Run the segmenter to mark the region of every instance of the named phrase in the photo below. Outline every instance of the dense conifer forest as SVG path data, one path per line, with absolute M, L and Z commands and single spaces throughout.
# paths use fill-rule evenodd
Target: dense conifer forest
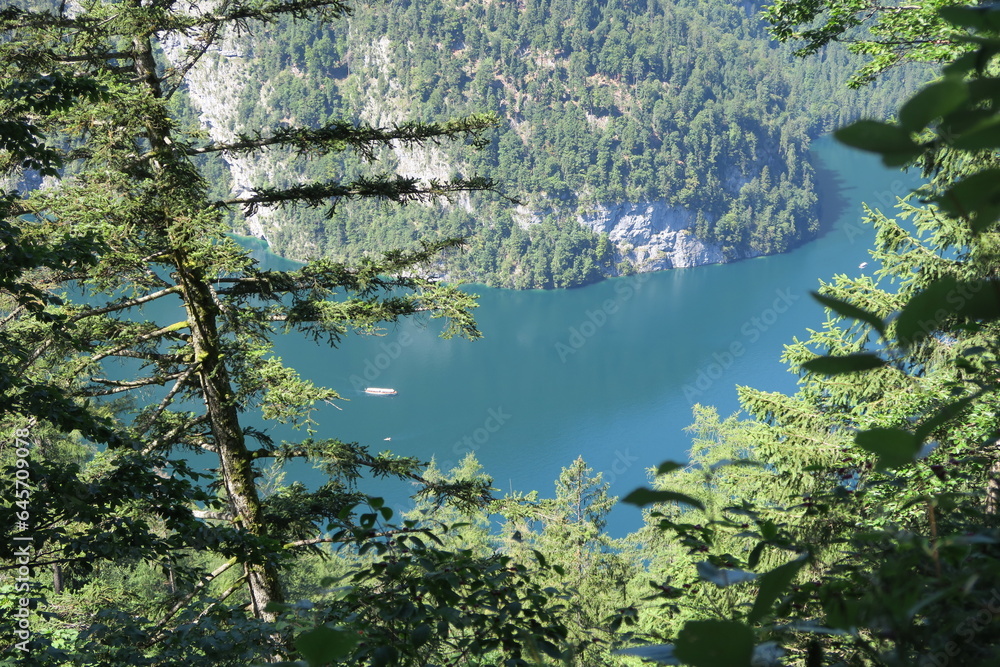
M 253 128 L 291 122 L 312 125 L 346 117 L 385 126 L 407 120 L 435 121 L 470 113 L 492 113 L 499 119 L 481 152 L 460 152 L 445 146 L 383 152 L 384 165 L 424 176 L 446 177 L 454 173 L 489 173 L 522 206 L 475 196 L 452 205 L 390 209 L 374 205 L 352 207 L 329 221 L 316 211 L 279 212 L 261 223 L 276 252 L 301 259 L 314 255 L 349 261 L 390 248 L 405 247 L 431 234 L 468 237 L 468 248 L 443 265 L 448 274 L 506 288 L 565 287 L 645 268 L 629 262 L 614 244 L 579 221 L 594 218 L 614 204 L 658 202 L 690 214 L 694 236 L 719 246 L 727 259 L 780 252 L 818 235 L 816 196 L 808 149 L 812 138 L 861 115 L 886 118 L 908 79 L 899 73 L 871 86 L 865 95 L 852 94 L 843 84 L 855 67 L 845 49 L 829 49 L 821 59 L 795 60 L 790 49 L 768 41 L 758 5 L 717 0 L 690 2 L 464 2 L 421 0 L 356 5 L 350 19 L 323 27 L 292 21 L 278 22 L 235 44 L 252 54 L 233 124 Z M 353 172 L 361 167 L 340 154 L 309 164 L 309 173 Z M 256 167 L 271 174 L 287 169 L 281 156 Z
M 933 80 L 894 101 L 895 113 L 850 123 L 835 133 L 846 144 L 925 171 L 930 184 L 894 212 L 866 212 L 877 231 L 872 277 L 829 276 L 816 294 L 828 317 L 787 346 L 783 361 L 801 377 L 794 396 L 740 388 L 743 415 L 728 417 L 705 405 L 694 408 L 689 461 L 660 463 L 650 485 L 618 501 L 583 458 L 569 462 L 551 489 L 503 497 L 471 455 L 453 469 L 339 440 L 314 418 L 317 403 L 338 401 L 337 391 L 304 380 L 271 353 L 275 335 L 289 327 L 330 344 L 419 313 L 444 318 L 444 334 L 478 338 L 469 294 L 421 275 L 456 239 L 360 257 L 350 264 L 321 258 L 293 271 L 262 271 L 230 236 L 229 212 L 273 205 L 343 211 L 360 202 L 413 206 L 497 191 L 496 182 L 471 172 L 428 182 L 367 171 L 321 171 L 294 183 L 276 176 L 235 198 L 208 177 L 225 171 L 219 154 L 371 155 L 406 144 L 490 145 L 497 129 L 488 115 L 388 127 L 296 118 L 220 144 L 189 123 L 177 107 L 188 66 L 228 33 L 251 34 L 295 20 L 343 21 L 347 8 L 335 0 L 229 1 L 203 12 L 169 2 L 91 0 L 76 6 L 28 3 L 0 8 L 0 166 L 11 179 L 0 201 L 0 470 L 4 478 L 0 512 L 0 659 L 11 665 L 632 665 L 647 661 L 705 667 L 876 665 L 995 665 L 1000 657 L 1000 470 L 998 425 L 1000 150 L 1000 10 L 940 1 L 859 9 L 847 0 L 782 0 L 768 10 L 775 34 L 811 58 L 839 39 L 865 58 L 858 79 L 886 77 L 886 70 L 910 59 L 934 64 Z M 400 517 L 365 490 L 364 474 L 408 480 L 417 489 L 412 509 Z M 645 528 L 621 540 L 608 537 L 605 519 L 616 501 L 644 508 Z M 283 464 L 300 458 L 320 466 L 329 481 L 315 490 L 281 476 Z M 251 413 L 270 423 L 298 423 L 302 438 L 283 443 L 248 425 Z M 168 65 L 160 48 L 179 34 L 190 40 L 178 60 Z M 171 303 L 158 320 L 143 305 Z M 44 187 L 15 189 L 26 175 Z

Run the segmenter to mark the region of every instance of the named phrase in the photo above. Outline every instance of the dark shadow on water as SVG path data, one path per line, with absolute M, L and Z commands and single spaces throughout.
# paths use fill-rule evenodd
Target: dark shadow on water
M 813 154 L 812 166 L 815 172 L 816 193 L 818 200 L 818 216 L 820 225 L 817 236 L 813 239 L 821 237 L 833 230 L 838 220 L 853 206 L 857 206 L 860 213 L 860 206 L 850 201 L 845 194 L 847 183 L 840 173 L 826 167 L 820 159 Z

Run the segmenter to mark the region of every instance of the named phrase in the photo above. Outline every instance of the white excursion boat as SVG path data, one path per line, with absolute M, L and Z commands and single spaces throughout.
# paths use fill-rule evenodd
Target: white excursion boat
M 369 394 L 390 396 L 398 393 L 395 389 L 389 388 L 368 387 L 364 391 Z

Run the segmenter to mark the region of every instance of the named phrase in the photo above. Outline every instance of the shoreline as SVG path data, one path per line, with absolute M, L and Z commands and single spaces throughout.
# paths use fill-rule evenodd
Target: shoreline
M 507 289 L 518 292 L 574 290 L 598 284 L 608 280 L 632 277 L 639 275 L 691 269 L 722 264 L 732 264 L 767 257 L 779 256 L 799 249 L 822 238 L 834 230 L 839 220 L 852 205 L 845 192 L 847 184 L 841 173 L 827 166 L 820 152 L 815 147 L 816 142 L 831 142 L 835 141 L 829 134 L 813 140 L 810 150 L 810 163 L 814 173 L 814 192 L 817 198 L 817 218 L 819 225 L 816 235 L 777 253 L 740 258 L 722 262 L 701 264 L 693 266 L 604 276 L 598 280 L 562 288 L 538 288 L 520 289 L 505 287 L 494 287 L 482 282 L 470 281 L 458 281 L 453 284 L 471 287 L 484 287 L 492 289 Z M 273 265 L 286 263 L 295 268 L 302 267 L 304 263 L 274 253 L 265 239 L 231 232 L 229 236 L 255 254 L 260 254 L 261 268 L 278 268 Z

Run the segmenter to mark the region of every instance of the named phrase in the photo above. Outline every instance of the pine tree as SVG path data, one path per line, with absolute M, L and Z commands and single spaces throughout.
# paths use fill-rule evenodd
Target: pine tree
M 326 207 L 330 213 L 351 200 L 371 198 L 402 203 L 494 188 L 489 178 L 426 182 L 384 173 L 343 180 L 336 175 L 288 186 L 260 185 L 242 198 L 212 198 L 196 161 L 290 147 L 303 158 L 345 150 L 371 158 L 380 147 L 477 138 L 493 121 L 480 115 L 441 123 L 407 123 L 385 129 L 339 121 L 316 127 L 266 127 L 228 143 L 206 141 L 177 124 L 167 108 L 171 97 L 184 85 L 184 76 L 227 32 L 252 30 L 280 18 L 340 17 L 348 10 L 339 0 L 223 2 L 209 9 L 133 0 L 24 8 L 13 6 L 0 11 L 0 70 L 6 89 L 0 105 L 21 124 L 1 126 L 9 168 L 37 169 L 57 179 L 48 187 L 5 200 L 5 227 L 21 252 L 66 246 L 16 268 L 46 268 L 45 282 L 19 283 L 15 271 L 3 286 L 18 302 L 3 324 L 11 334 L 33 326 L 23 345 L 4 353 L 22 377 L 40 376 L 53 369 L 55 406 L 36 392 L 5 390 L 11 420 L 37 418 L 67 432 L 78 427 L 95 443 L 107 446 L 115 467 L 100 489 L 133 483 L 131 532 L 108 532 L 101 551 L 93 551 L 97 542 L 55 529 L 49 531 L 44 562 L 66 563 L 123 556 L 133 538 L 138 558 L 150 558 L 185 580 L 183 596 L 148 624 L 119 618 L 107 632 L 134 632 L 135 640 L 120 646 L 117 660 L 142 659 L 143 652 L 159 650 L 192 662 L 198 647 L 177 645 L 175 631 L 185 623 L 224 611 L 227 595 L 244 600 L 252 618 L 264 623 L 259 656 L 281 655 L 284 639 L 270 625 L 284 600 L 280 571 L 290 554 L 333 539 L 364 541 L 374 535 L 353 509 L 365 496 L 352 488 L 361 470 L 420 481 L 421 463 L 411 458 L 369 454 L 363 446 L 315 436 L 311 417 L 318 403 L 336 401 L 338 393 L 303 380 L 270 352 L 277 328 L 301 330 L 316 340 L 334 345 L 351 331 L 376 332 L 380 324 L 420 312 L 447 319 L 444 335 L 479 336 L 471 315 L 473 296 L 420 277 L 420 267 L 457 241 L 441 241 L 410 252 L 390 252 L 353 267 L 318 261 L 291 272 L 262 271 L 228 235 L 223 213 L 228 207 Z M 262 498 L 256 479 L 260 462 L 307 458 L 325 466 L 331 483 L 312 493 L 300 488 Z M 242 413 L 259 410 L 265 419 L 306 426 L 309 438 L 281 444 L 247 427 Z M 195 450 L 214 456 L 214 499 L 183 480 L 190 468 L 180 458 Z M 174 571 L 174 557 L 193 547 L 210 550 L 224 561 L 215 571 Z M 95 497 L 96 507 L 74 514 L 94 529 L 105 526 L 121 503 Z M 177 36 L 191 44 L 181 62 L 165 62 L 160 45 Z M 108 362 L 134 359 L 140 370 L 124 379 L 109 376 Z M 479 503 L 482 485 L 450 485 L 446 491 Z M 83 482 L 64 470 L 61 483 L 77 490 Z M 223 591 L 216 584 L 234 571 L 236 584 Z M 124 410 L 106 401 L 125 397 L 134 402 Z M 341 538 L 323 537 L 318 526 L 336 528 Z
M 993 488 L 997 461 L 997 344 L 1000 309 L 996 281 L 998 262 L 996 136 L 983 130 L 996 124 L 995 63 L 1000 22 L 993 7 L 951 7 L 901 35 L 903 48 L 940 42 L 947 50 L 952 35 L 970 28 L 975 37 L 956 40 L 976 50 L 944 67 L 943 75 L 904 103 L 895 122 L 863 120 L 835 133 L 846 144 L 880 154 L 886 166 L 921 163 L 934 179 L 920 194 L 922 203 L 901 202 L 897 221 L 869 210 L 869 219 L 878 229 L 875 279 L 837 276 L 815 295 L 828 310 L 828 320 L 808 337 L 787 347 L 784 361 L 801 374 L 800 391 L 793 396 L 740 389 L 742 406 L 755 418 L 744 446 L 754 462 L 764 465 L 792 491 L 758 487 L 746 496 L 719 488 L 721 498 L 734 501 L 728 511 L 752 518 L 758 529 L 728 536 L 756 542 L 752 554 L 794 551 L 797 557 L 767 572 L 750 572 L 760 559 L 726 562 L 717 555 L 698 568 L 701 580 L 752 594 L 752 605 L 722 607 L 713 620 L 688 621 L 668 649 L 683 661 L 710 665 L 712 635 L 742 636 L 740 648 L 726 664 L 743 665 L 774 647 L 753 644 L 755 630 L 785 642 L 791 660 L 808 664 L 919 664 L 955 660 L 964 664 L 989 664 L 1000 654 L 995 628 L 969 625 L 969 616 L 994 596 L 1000 576 Z M 692 525 L 685 517 L 712 509 L 706 497 L 672 484 L 667 490 L 638 492 L 629 498 L 639 504 L 667 501 L 696 509 L 660 510 L 661 525 L 699 550 L 711 551 L 721 534 L 737 530 L 731 518 L 708 516 L 715 525 Z M 823 41 L 857 24 L 850 3 L 799 3 L 797 9 L 827 11 L 836 23 L 804 36 Z M 884 20 L 898 27 L 922 13 L 919 7 L 901 7 Z M 793 22 L 801 17 L 789 3 L 781 6 Z M 959 645 L 952 640 L 960 631 L 969 640 Z
M 523 563 L 540 559 L 551 568 L 538 573 L 543 579 L 541 583 L 562 590 L 573 602 L 566 612 L 564 621 L 582 651 L 578 659 L 584 664 L 600 664 L 607 660 L 607 650 L 616 628 L 609 630 L 611 620 L 621 609 L 631 607 L 634 599 L 632 585 L 639 569 L 638 560 L 641 556 L 624 544 L 610 538 L 605 532 L 608 514 L 618 499 L 607 494 L 609 485 L 580 457 L 562 470 L 555 486 L 555 498 L 539 498 L 537 493 L 505 498 L 493 507 L 506 521 L 502 530 L 505 551 Z

